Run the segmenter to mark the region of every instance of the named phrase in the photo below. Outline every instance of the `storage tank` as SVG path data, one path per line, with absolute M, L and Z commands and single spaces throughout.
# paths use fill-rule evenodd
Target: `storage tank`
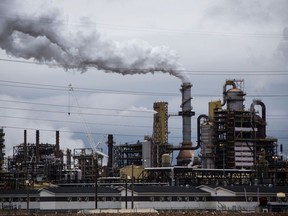
M 235 80 L 226 80 L 226 81 L 223 87 L 223 101 L 221 105 L 222 106 L 224 106 L 226 103 L 227 101 L 227 110 L 234 111 L 242 111 L 244 110 L 244 106 L 243 103 L 245 99 L 244 98 L 245 94 L 246 95 L 243 91 L 243 86 L 244 80 L 237 80 L 233 79 Z M 233 86 L 232 87 L 231 89 L 227 90 L 226 91 L 226 87 L 229 85 Z
M 214 155 L 214 147 L 213 143 L 214 131 L 214 126 L 212 122 L 203 122 L 205 123 L 201 124 L 201 146 L 202 164 L 202 168 L 209 169 L 213 169 L 215 168 Z

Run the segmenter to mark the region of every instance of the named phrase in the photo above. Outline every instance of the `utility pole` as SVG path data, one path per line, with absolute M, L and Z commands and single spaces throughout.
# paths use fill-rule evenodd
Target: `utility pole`
M 29 191 L 30 187 L 28 186 L 30 186 L 30 182 L 28 178 L 27 177 L 26 183 L 27 195 L 26 200 L 27 198 L 27 214 L 29 215 L 30 208 L 29 205 L 30 199 L 29 195 Z
M 131 193 L 132 193 L 131 205 L 131 209 L 134 209 L 134 163 L 132 163 L 132 189 Z
M 125 207 L 127 210 L 128 206 L 128 198 L 127 185 L 127 174 L 125 174 Z

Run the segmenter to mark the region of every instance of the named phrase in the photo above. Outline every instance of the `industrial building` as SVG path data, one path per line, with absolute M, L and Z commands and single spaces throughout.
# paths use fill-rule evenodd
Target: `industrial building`
M 197 140 L 192 144 L 191 118 L 196 114 L 192 111 L 191 100 L 191 83 L 183 83 L 180 90 L 182 97 L 181 109 L 176 115 L 182 117 L 182 142 L 177 144 L 168 142 L 168 121 L 169 115 L 167 102 L 155 102 L 153 106 L 155 112 L 153 118 L 153 134 L 144 137 L 144 140 L 134 143 L 116 144 L 113 139 L 113 135 L 109 133 L 107 142 L 108 156 L 108 164 L 103 164 L 103 154 L 94 148 L 68 149 L 64 152 L 60 146 L 59 131 L 56 131 L 55 144 L 40 144 L 39 131 L 36 131 L 35 144 L 27 143 L 26 130 L 24 132 L 24 143 L 13 147 L 13 157 L 8 159 L 8 170 L 1 172 L 0 180 L 2 188 L 18 189 L 25 188 L 47 188 L 40 192 L 40 197 L 46 193 L 53 194 L 57 193 L 57 189 L 50 189 L 46 185 L 76 186 L 97 188 L 98 184 L 104 186 L 109 185 L 118 190 L 116 200 L 110 200 L 116 208 L 123 208 L 123 188 L 130 187 L 130 195 L 134 189 L 139 196 L 135 201 L 141 207 L 151 207 L 151 204 L 146 205 L 150 198 L 139 199 L 140 195 L 150 188 L 146 185 L 165 186 L 165 190 L 169 187 L 171 191 L 180 187 L 194 188 L 191 194 L 181 194 L 181 201 L 174 197 L 167 198 L 168 194 L 162 195 L 153 194 L 154 199 L 162 202 L 177 202 L 172 204 L 181 208 L 178 202 L 191 199 L 195 200 L 194 189 L 201 193 L 196 196 L 203 196 L 205 202 L 209 201 L 213 210 L 218 208 L 212 203 L 217 201 L 212 194 L 230 186 L 240 186 L 247 188 L 251 186 L 266 188 L 274 188 L 288 185 L 288 162 L 281 157 L 283 149 L 282 145 L 278 146 L 277 139 L 266 134 L 266 105 L 260 100 L 254 100 L 247 110 L 245 104 L 244 80 L 226 80 L 223 86 L 223 100 L 212 101 L 208 103 L 208 113 L 197 116 Z M 177 164 L 172 164 L 174 151 L 179 152 L 176 158 Z M 87 194 L 87 207 L 88 209 L 91 194 Z M 1 141 L 0 157 L 3 153 L 4 145 Z M 194 151 L 200 149 L 200 154 L 194 158 Z M 1 135 L 1 140 L 4 140 L 4 132 L 2 128 Z
M 283 161 L 278 155 L 278 148 L 277 139 L 266 135 L 266 108 L 264 103 L 260 100 L 253 100 L 250 109 L 245 110 L 244 106 L 245 96 L 243 80 L 227 80 L 223 86 L 223 101 L 213 101 L 209 102 L 209 111 L 208 115 L 204 114 L 198 116 L 197 121 L 197 145 L 192 148 L 191 135 L 191 125 L 190 118 L 193 114 L 189 100 L 191 96 L 186 92 L 190 85 L 183 85 L 181 91 L 183 96 L 182 112 L 178 112 L 183 118 L 183 142 L 177 160 L 177 166 L 171 167 L 152 167 L 146 169 L 149 181 L 166 181 L 172 184 L 188 185 L 211 184 L 258 184 L 287 185 L 287 161 Z M 200 160 L 200 166 L 195 167 L 195 162 L 191 160 L 191 151 L 199 148 L 201 149 Z M 261 110 L 260 116 L 254 107 L 260 106 Z M 178 148 L 167 146 L 166 149 L 173 150 L 180 150 Z M 282 144 L 279 151 L 283 151 Z M 228 85 L 232 87 L 227 89 Z
M 234 211 L 255 212 L 288 211 L 286 196 L 288 193 L 287 187 L 239 186 L 221 186 L 201 185 L 197 187 L 165 186 L 160 187 L 147 185 L 143 186 L 129 184 L 125 187 L 98 186 L 95 194 L 95 187 L 49 187 L 38 190 L 25 190 L 21 189 L 13 190 L 0 190 L 1 210 L 27 210 L 33 212 L 49 212 L 54 211 L 77 212 L 85 210 L 97 209 L 104 212 L 108 209 L 116 214 L 119 210 L 132 209 L 137 213 L 137 209 L 142 209 L 162 211 L 190 211 L 194 210 L 217 211 Z

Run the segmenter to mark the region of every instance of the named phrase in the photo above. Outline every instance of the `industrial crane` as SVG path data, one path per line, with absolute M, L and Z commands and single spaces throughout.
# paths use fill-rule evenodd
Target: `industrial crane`
M 97 149 L 99 145 L 101 145 L 104 141 L 104 140 L 107 136 L 108 135 L 103 135 L 101 139 L 96 143 L 95 142 L 94 138 L 92 137 L 92 133 L 81 111 L 76 95 L 72 86 L 72 84 L 69 84 L 68 87 L 68 113 L 69 117 L 71 114 L 70 110 L 71 106 L 71 96 L 72 96 L 76 104 L 78 111 L 78 113 L 81 119 L 82 126 L 89 144 L 90 144 L 91 147 L 95 156 L 100 155 L 104 157 L 108 157 L 107 155 Z

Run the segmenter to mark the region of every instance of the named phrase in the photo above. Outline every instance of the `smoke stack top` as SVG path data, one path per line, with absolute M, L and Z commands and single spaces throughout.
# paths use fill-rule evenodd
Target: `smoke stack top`
M 66 70 L 75 69 L 82 72 L 86 72 L 90 67 L 109 72 L 119 73 L 124 75 L 131 74 L 140 74 L 161 72 L 176 76 L 184 82 L 189 82 L 188 78 L 183 72 L 183 68 L 179 61 L 179 57 L 171 50 L 164 46 L 154 47 L 142 40 L 132 40 L 121 42 L 114 41 L 101 34 L 96 30 L 91 31 L 86 29 L 81 30 L 77 24 L 77 30 L 68 28 L 70 27 L 57 9 L 53 10 L 40 15 L 21 15 L 11 10 L 16 6 L 8 1 L 4 1 L 4 3 L 0 3 L 0 12 L 3 16 L 0 20 L 0 48 L 6 51 L 6 53 L 15 57 L 35 60 L 36 62 L 43 63 L 53 66 L 58 65 Z

